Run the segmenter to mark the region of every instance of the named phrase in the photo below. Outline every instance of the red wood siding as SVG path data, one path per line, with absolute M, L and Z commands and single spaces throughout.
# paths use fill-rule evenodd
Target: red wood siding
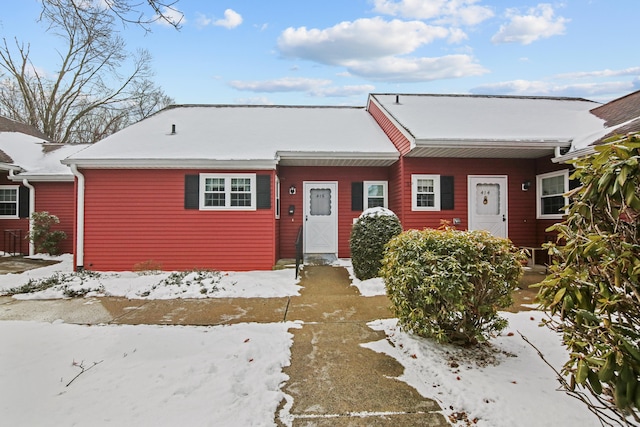
M 426 227 L 435 228 L 439 227 L 442 219 L 453 222 L 453 218 L 460 218 L 461 222 L 458 229 L 466 229 L 468 225 L 468 175 L 504 175 L 508 177 L 508 236 L 517 246 L 531 246 L 535 244 L 536 234 L 535 190 L 522 191 L 521 186 L 523 181 L 535 182 L 536 168 L 536 160 L 518 159 L 461 159 L 439 158 L 404 158 L 403 187 L 404 196 L 401 209 L 402 215 L 401 219 L 404 229 L 421 229 Z M 411 174 L 437 174 L 445 176 L 454 176 L 454 210 L 445 210 L 432 212 L 416 211 L 411 210 Z
M 202 211 L 184 208 L 185 175 L 215 172 L 194 170 L 81 170 L 85 177 L 85 227 L 84 268 L 99 271 L 110 271 L 132 270 L 136 264 L 151 260 L 160 263 L 164 270 L 184 270 L 198 268 L 239 271 L 271 269 L 276 260 L 275 242 L 274 197 L 274 171 L 259 172 L 271 175 L 271 209 L 260 209 L 253 211 Z M 223 173 L 253 173 L 253 171 L 228 171 Z
M 40 182 L 38 183 L 32 183 L 36 190 L 36 204 L 35 208 L 37 212 L 46 211 L 58 217 L 61 222 L 52 228 L 52 230 L 63 230 L 66 234 L 68 238 L 62 241 L 59 248 L 61 253 L 72 253 L 74 242 L 74 218 L 75 214 L 74 191 L 74 182 Z
M 411 148 L 411 143 L 389 118 L 384 114 L 375 102 L 369 102 L 369 106 L 368 110 L 369 112 L 397 149 L 403 155 L 409 152 Z
M 282 211 L 280 222 L 280 257 L 285 258 L 295 258 L 295 242 L 299 228 L 303 221 L 303 181 L 338 181 L 338 257 L 350 258 L 349 240 L 353 219 L 358 217 L 363 211 L 351 211 L 351 182 L 374 181 L 389 181 L 388 167 L 380 167 L 280 167 L 279 172 L 282 191 L 281 197 Z M 289 216 L 288 210 L 290 205 L 295 205 L 295 215 Z M 293 184 L 297 190 L 295 195 L 289 195 L 289 189 Z

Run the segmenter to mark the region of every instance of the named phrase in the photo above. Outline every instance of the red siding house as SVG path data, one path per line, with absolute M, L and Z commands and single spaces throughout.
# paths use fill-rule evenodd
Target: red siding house
M 1 251 L 7 254 L 23 254 L 34 255 L 35 250 L 27 238 L 30 228 L 29 216 L 36 211 L 46 211 L 59 217 L 60 222 L 55 229 L 65 231 L 68 237 L 59 248 L 62 253 L 71 253 L 73 249 L 74 235 L 74 203 L 75 199 L 74 178 L 69 168 L 61 164 L 61 160 L 87 145 L 66 145 L 50 143 L 44 135 L 34 128 L 0 116 L 0 231 L 2 235 Z
M 169 107 L 63 160 L 76 176 L 76 236 L 74 247 L 76 267 L 101 271 L 133 269 L 148 262 L 167 270 L 210 268 L 222 270 L 270 269 L 281 258 L 294 258 L 296 237 L 302 229 L 304 254 L 328 257 L 349 257 L 349 234 L 354 221 L 367 207 L 386 206 L 397 214 L 405 228 L 437 227 L 445 220 L 462 229 L 485 229 L 511 239 L 517 246 L 538 247 L 550 237 L 545 228 L 561 219 L 570 183 L 568 166 L 556 159 L 578 153 L 577 140 L 586 146 L 615 128 L 606 126 L 607 118 L 592 112 L 602 105 L 577 98 L 387 94 L 371 94 L 365 107 L 308 107 L 187 105 Z

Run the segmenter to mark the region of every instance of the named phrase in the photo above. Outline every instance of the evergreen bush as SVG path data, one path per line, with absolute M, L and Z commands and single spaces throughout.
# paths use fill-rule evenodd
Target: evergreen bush
M 60 222 L 58 217 L 45 211 L 41 212 L 33 212 L 31 216 L 31 229 L 28 236 L 29 241 L 33 243 L 35 248 L 36 253 L 46 253 L 51 255 L 55 255 L 59 254 L 59 243 L 67 237 L 66 233 L 60 230 L 52 231 L 51 228 Z
M 591 393 L 601 405 L 613 410 L 625 424 L 629 416 L 640 422 L 640 301 L 640 165 L 640 135 L 636 134 L 596 147 L 593 155 L 573 161 L 575 171 L 572 177 L 580 180 L 582 185 L 569 195 L 571 201 L 565 221 L 552 227 L 558 234 L 558 244 L 547 245 L 554 262 L 546 279 L 541 283 L 538 296 L 542 305 L 554 315 L 547 325 L 563 334 L 563 343 L 569 348 L 569 359 L 563 367 L 563 374 L 570 377 L 569 386 L 571 394 L 581 389 Z M 615 405 L 608 405 L 612 395 Z
M 498 310 L 509 307 L 512 303 L 512 292 L 517 286 L 522 273 L 521 261 L 524 256 L 515 249 L 509 240 L 495 237 L 484 231 L 459 231 L 449 227 L 439 229 L 409 230 L 392 239 L 387 246 L 381 272 L 392 307 L 401 327 L 419 336 L 433 338 L 439 342 L 469 345 L 488 339 L 492 333 L 502 331 L 507 325 L 507 321 L 498 315 Z
M 402 227 L 398 218 L 393 212 L 385 208 L 378 207 L 365 210 L 356 221 L 351 230 L 350 241 L 351 258 L 355 276 L 360 280 L 364 280 L 377 277 L 380 268 L 385 246 L 391 238 L 402 232 Z

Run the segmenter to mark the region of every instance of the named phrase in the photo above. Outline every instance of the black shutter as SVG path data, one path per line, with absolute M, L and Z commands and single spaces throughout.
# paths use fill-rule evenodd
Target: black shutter
M 271 175 L 257 175 L 256 178 L 257 195 L 256 196 L 256 209 L 271 209 Z
M 352 203 L 351 210 L 354 211 L 364 211 L 363 190 L 363 182 L 352 182 L 352 186 L 351 203 Z
M 18 214 L 19 218 L 29 218 L 29 200 L 30 192 L 29 188 L 20 185 L 18 193 Z
M 440 196 L 441 210 L 454 210 L 454 176 L 440 176 L 440 182 L 441 192 Z
M 185 180 L 184 209 L 199 209 L 199 175 L 186 175 Z

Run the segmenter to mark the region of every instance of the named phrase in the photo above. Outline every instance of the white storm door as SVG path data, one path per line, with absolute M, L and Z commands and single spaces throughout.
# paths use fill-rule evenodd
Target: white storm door
M 337 228 L 337 182 L 304 182 L 304 253 L 313 253 L 337 254 L 337 241 L 338 237 Z
M 497 237 L 507 238 L 507 176 L 468 176 L 468 183 L 469 211 L 469 230 L 485 230 Z

